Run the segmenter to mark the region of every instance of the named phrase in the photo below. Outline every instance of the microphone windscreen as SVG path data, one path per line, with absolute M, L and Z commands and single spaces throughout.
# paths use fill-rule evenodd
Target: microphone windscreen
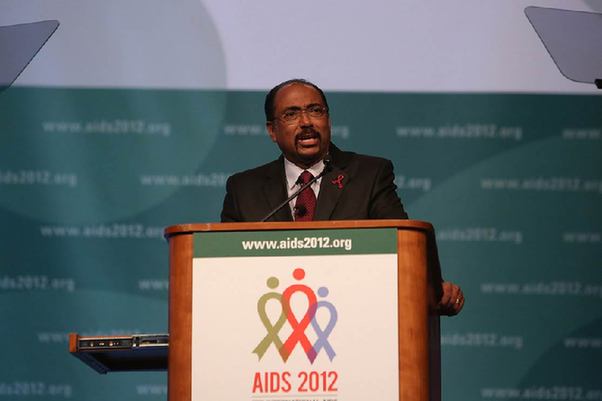
M 306 215 L 307 213 L 307 208 L 303 205 L 299 205 L 301 206 L 297 206 L 294 208 L 295 216 L 300 217 L 302 217 Z

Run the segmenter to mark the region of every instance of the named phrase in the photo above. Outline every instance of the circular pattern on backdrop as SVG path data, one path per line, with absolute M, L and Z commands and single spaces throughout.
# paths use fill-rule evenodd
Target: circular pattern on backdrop
M 114 221 L 140 213 L 160 203 L 184 185 L 193 186 L 195 180 L 215 180 L 215 177 L 199 176 L 198 168 L 210 151 L 219 133 L 225 110 L 226 92 L 195 89 L 201 87 L 223 88 L 225 84 L 225 60 L 220 39 L 209 14 L 198 1 L 187 4 L 186 16 L 195 16 L 194 21 L 178 30 L 161 30 L 163 37 L 149 48 L 139 49 L 135 38 L 146 35 L 145 31 L 135 31 L 125 40 L 119 40 L 122 31 L 141 24 L 140 3 L 110 7 L 105 3 L 92 7 L 96 17 L 89 19 L 74 16 L 80 8 L 53 11 L 53 15 L 61 21 L 61 26 L 40 57 L 56 61 L 47 72 L 49 82 L 36 75 L 47 87 L 13 87 L 1 94 L 0 147 L 2 194 L 0 205 L 14 213 L 44 221 L 74 224 Z M 78 82 L 85 87 L 73 88 L 56 87 L 61 78 L 56 72 L 77 69 Z M 171 8 L 164 14 L 157 14 L 142 25 L 160 24 L 164 20 L 178 20 L 184 10 Z M 190 89 L 151 89 L 147 87 L 164 88 L 172 81 L 172 74 L 188 75 Z M 172 60 L 174 43 L 179 43 L 190 52 L 189 60 Z M 138 76 L 146 77 L 141 89 L 119 88 L 120 82 L 139 82 Z M 112 60 L 110 64 L 85 61 L 101 52 L 104 60 Z M 111 20 L 114 29 L 107 31 L 102 21 Z M 91 54 L 77 52 L 83 44 Z M 81 61 L 78 65 L 68 64 L 74 58 Z M 137 54 L 141 61 L 127 56 Z M 89 89 L 100 85 L 108 88 Z M 153 9 L 147 2 L 143 7 Z M 116 10 L 119 18 L 113 18 Z

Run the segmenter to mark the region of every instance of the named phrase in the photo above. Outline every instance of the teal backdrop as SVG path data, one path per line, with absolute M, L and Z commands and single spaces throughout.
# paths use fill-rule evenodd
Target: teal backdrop
M 543 0 L 490 3 L 472 0 L 442 4 L 412 0 L 376 0 L 371 7 L 354 0 L 345 8 L 312 0 L 292 13 L 289 6 L 276 0 L 259 3 L 184 0 L 176 7 L 156 1 L 58 2 L 8 0 L 0 6 L 0 26 L 56 17 L 62 25 L 13 86 L 0 94 L 0 356 L 0 400 L 167 400 L 166 372 L 98 374 L 68 353 L 68 334 L 167 333 L 168 249 L 162 229 L 173 224 L 218 221 L 228 175 L 275 159 L 280 154 L 264 129 L 263 100 L 268 87 L 294 76 L 307 77 L 326 89 L 331 111 L 333 140 L 339 148 L 392 159 L 399 194 L 411 218 L 431 222 L 435 227 L 444 277 L 461 285 L 467 300 L 460 316 L 442 319 L 442 393 L 445 401 L 558 400 L 602 400 L 602 95 L 590 85 L 571 83 L 560 74 L 524 16 L 523 8 L 534 3 L 602 12 L 596 1 Z M 306 29 L 287 29 L 302 21 Z
M 227 175 L 278 157 L 278 151 L 264 132 L 262 113 L 263 91 L 101 90 L 14 87 L 0 95 L 0 161 L 1 219 L 0 336 L 5 344 L 0 371 L 0 399 L 30 399 L 129 400 L 166 397 L 166 373 L 122 373 L 100 376 L 67 353 L 67 333 L 72 331 L 87 335 L 167 332 L 168 250 L 162 235 L 163 227 L 177 223 L 218 221 Z M 602 97 L 578 95 L 356 93 L 330 92 L 334 142 L 341 148 L 389 158 L 394 161 L 398 191 L 411 217 L 435 224 L 444 276 L 462 285 L 468 303 L 460 316 L 442 319 L 443 393 L 446 400 L 523 399 L 602 400 L 602 237 L 602 112 Z

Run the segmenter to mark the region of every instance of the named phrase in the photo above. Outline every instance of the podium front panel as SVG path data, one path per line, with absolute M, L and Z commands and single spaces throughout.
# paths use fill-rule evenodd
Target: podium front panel
M 439 352 L 438 318 L 433 307 L 441 293 L 441 277 L 432 226 L 426 222 L 406 220 L 365 220 L 308 222 L 187 224 L 168 227 L 165 232 L 170 244 L 170 263 L 168 400 L 173 401 L 232 399 L 345 401 L 349 399 L 367 399 L 417 401 L 436 401 L 440 399 Z
M 370 229 L 336 230 L 214 232 L 195 233 L 194 238 L 194 257 L 192 269 L 192 397 L 192 401 L 231 399 L 244 400 L 271 400 L 275 399 L 360 401 L 371 399 L 399 401 L 398 373 L 397 246 L 397 231 L 391 227 Z

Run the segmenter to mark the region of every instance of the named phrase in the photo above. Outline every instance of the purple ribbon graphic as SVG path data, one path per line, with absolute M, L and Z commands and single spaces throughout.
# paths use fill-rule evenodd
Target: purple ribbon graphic
M 323 347 L 331 362 L 336 355 L 336 354 L 330 343 L 328 342 L 328 338 L 337 323 L 338 316 L 337 311 L 333 304 L 325 300 L 317 301 L 316 315 L 315 313 L 314 317 L 311 322 L 313 328 L 317 335 L 317 339 L 313 346 L 313 349 L 316 356 Z M 316 318 L 317 312 L 320 308 L 326 308 L 330 313 L 330 317 L 325 330 L 322 330 Z M 318 295 L 325 298 L 328 294 L 328 290 L 325 286 L 318 289 Z

